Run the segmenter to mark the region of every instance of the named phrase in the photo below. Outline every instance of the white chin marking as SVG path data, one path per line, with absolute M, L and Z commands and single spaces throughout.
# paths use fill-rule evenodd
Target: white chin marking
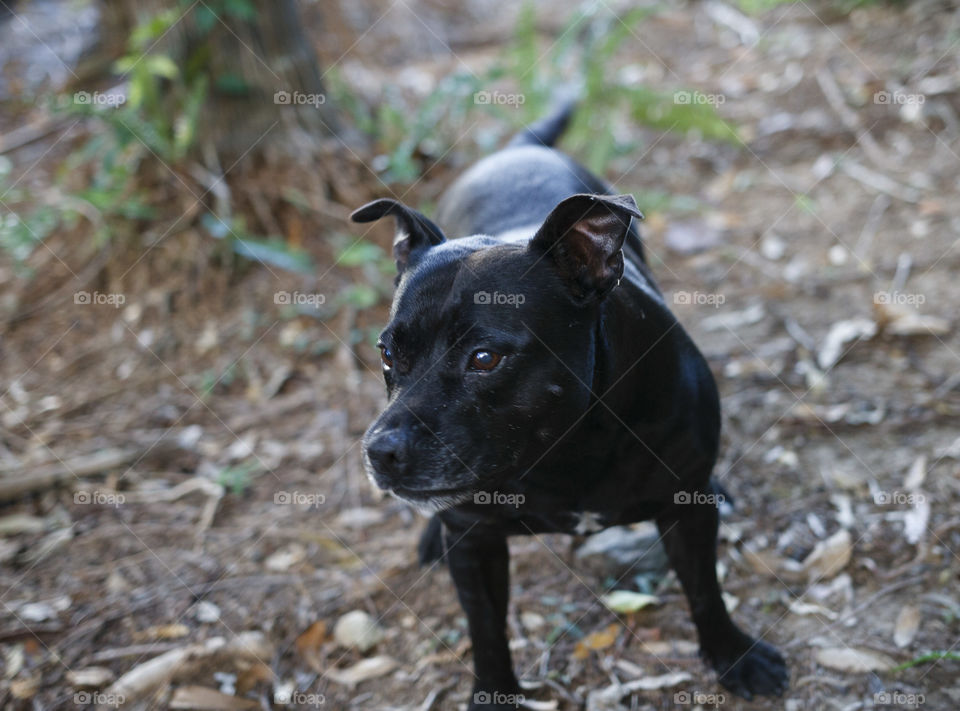
M 465 502 L 472 500 L 473 496 L 472 492 L 466 491 L 453 494 L 431 497 L 427 499 L 412 499 L 401 496 L 391 491 L 390 493 L 396 498 L 412 505 L 421 513 L 425 515 L 431 515 Z

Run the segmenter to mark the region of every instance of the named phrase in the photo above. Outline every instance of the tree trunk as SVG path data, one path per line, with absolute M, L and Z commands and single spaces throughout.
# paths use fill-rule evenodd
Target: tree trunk
M 213 2 L 188 5 L 174 0 L 102 0 L 104 45 L 114 51 L 124 44 L 134 28 L 163 11 L 175 10 L 178 20 L 148 52 L 165 54 L 175 61 L 182 73 L 203 73 L 208 79 L 208 90 L 199 115 L 195 152 L 213 145 L 224 169 L 244 155 L 261 154 L 308 158 L 315 153 L 322 140 L 336 131 L 336 120 L 326 100 L 314 51 L 302 24 L 296 0 L 250 0 L 256 14 L 251 17 L 229 11 L 230 2 Z M 211 9 L 222 10 L 214 17 Z

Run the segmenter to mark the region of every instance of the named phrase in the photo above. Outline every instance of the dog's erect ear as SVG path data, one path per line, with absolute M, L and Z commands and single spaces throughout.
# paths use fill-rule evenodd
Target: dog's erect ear
M 622 247 L 633 218 L 644 219 L 631 195 L 614 196 L 578 194 L 561 201 L 550 214 L 531 241 L 531 249 L 544 253 L 552 259 L 576 300 L 583 302 L 601 298 L 616 286 L 623 274 L 624 266 Z
M 388 198 L 384 198 L 369 203 L 355 210 L 350 216 L 351 220 L 358 223 L 372 222 L 388 215 L 395 217 L 397 222 L 397 229 L 393 244 L 393 255 L 397 265 L 398 273 L 402 273 L 410 262 L 411 255 L 419 249 L 439 244 L 446 241 L 442 231 L 427 217 L 396 200 Z

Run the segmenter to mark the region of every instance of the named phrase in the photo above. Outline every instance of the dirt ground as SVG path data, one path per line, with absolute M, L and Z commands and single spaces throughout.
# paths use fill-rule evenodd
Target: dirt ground
M 722 527 L 721 570 L 736 620 L 784 651 L 791 669 L 791 686 L 783 699 L 748 702 L 725 695 L 696 654 L 693 626 L 674 577 L 658 581 L 658 604 L 629 615 L 613 614 L 599 599 L 614 581 L 578 569 L 565 537 L 513 539 L 511 634 L 515 667 L 533 685 L 528 698 L 570 709 L 666 709 L 684 705 L 733 709 L 960 708 L 957 658 L 892 669 L 927 652 L 955 650 L 960 638 L 960 397 L 957 270 L 960 265 L 960 10 L 950 3 L 871 4 L 848 13 L 800 0 L 740 22 L 715 2 L 675 5 L 642 22 L 618 57 L 644 85 L 695 89 L 741 129 L 742 143 L 729 145 L 626 125 L 644 148 L 610 166 L 607 176 L 649 212 L 644 233 L 655 272 L 682 322 L 708 357 L 724 398 L 724 445 L 717 475 L 736 500 Z M 467 702 L 472 680 L 466 624 L 445 569 L 418 570 L 414 550 L 424 520 L 405 505 L 371 490 L 360 465 L 359 438 L 384 401 L 378 358 L 366 335 L 385 321 L 386 307 L 293 313 L 274 302 L 277 291 L 333 294 L 371 276 L 361 268 L 333 264 L 331 243 L 362 234 L 337 216 L 356 206 L 345 203 L 308 216 L 300 228 L 332 236 L 309 243 L 324 269 L 311 279 L 259 267 L 226 276 L 182 259 L 205 248 L 197 230 L 149 229 L 150 256 L 113 255 L 107 264 L 77 264 L 73 234 L 55 234 L 35 258 L 38 276 L 28 283 L 0 262 L 4 309 L 40 305 L 29 317 L 7 322 L 0 338 L 0 483 L 48 470 L 69 472 L 62 486 L 11 497 L 0 508 L 0 695 L 6 708 L 74 708 L 99 699 L 74 674 L 101 666 L 117 677 L 170 650 L 259 631 L 254 654 L 196 656 L 141 704 L 159 708 L 203 708 L 188 687 L 237 688 L 262 709 L 293 691 L 289 707 L 341 709 L 458 709 Z M 512 9 L 489 18 L 485 2 L 356 3 L 344 14 L 352 38 L 317 44 L 323 60 L 400 85 L 412 84 L 398 57 L 432 73 L 483 65 L 512 21 Z M 339 646 L 331 633 L 338 618 L 354 609 L 378 618 L 384 638 L 367 654 Z M 27 181 L 49 183 L 58 163 L 57 134 L 10 156 Z M 455 150 L 405 200 L 431 202 L 468 153 Z M 358 200 L 388 193 L 369 173 L 354 165 Z M 386 671 L 353 685 L 349 675 L 363 658 L 382 658 Z M 272 189 L 271 176 L 241 165 L 230 183 Z M 660 680 L 608 703 L 597 692 L 640 678 Z M 80 291 L 125 295 L 124 305 L 74 303 Z M 540 25 L 547 43 L 561 16 L 542 5 Z M 367 236 L 386 247 L 390 228 L 382 224 Z M 672 198 L 646 207 L 645 194 Z M 630 574 L 616 588 L 635 588 Z

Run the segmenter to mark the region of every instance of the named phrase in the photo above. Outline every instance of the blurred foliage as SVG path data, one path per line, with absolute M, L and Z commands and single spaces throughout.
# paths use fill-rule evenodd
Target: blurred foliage
M 902 5 L 907 0 L 830 0 L 826 5 L 833 14 L 848 14 L 857 8 L 880 4 L 884 2 Z M 791 5 L 796 4 L 796 0 L 736 0 L 736 5 L 743 11 L 749 14 L 757 15 L 784 5 Z M 812 13 L 814 9 L 806 8 Z
M 560 31 L 557 40 L 544 51 L 536 28 L 534 8 L 529 3 L 523 6 L 514 37 L 498 61 L 481 74 L 458 70 L 440 79 L 429 95 L 414 107 L 408 107 L 399 88 L 387 86 L 376 106 L 372 108 L 354 94 L 340 75 L 332 70 L 330 88 L 334 103 L 347 113 L 358 128 L 377 141 L 384 153 L 375 165 L 386 182 L 409 183 L 417 179 L 431 162 L 441 159 L 484 114 L 498 118 L 498 129 L 493 133 L 477 132 L 480 150 L 490 150 L 506 134 L 546 114 L 561 93 L 576 91 L 581 107 L 565 137 L 565 145 L 592 170 L 601 174 L 613 158 L 635 152 L 638 141 L 628 128 L 637 123 L 660 131 L 695 132 L 712 139 L 736 140 L 736 131 L 707 103 L 678 103 L 675 91 L 661 91 L 640 86 L 629 77 L 632 68 L 614 60 L 617 54 L 636 34 L 638 25 L 661 8 L 635 8 L 620 17 L 592 0 L 583 4 Z M 512 85 L 514 93 L 492 92 L 493 86 Z M 504 103 L 489 98 L 497 95 L 508 98 Z
M 572 85 L 579 92 L 581 111 L 577 112 L 565 138 L 569 150 L 578 155 L 590 170 L 602 175 L 612 159 L 635 152 L 639 146 L 634 131 L 623 129 L 638 123 L 661 131 L 694 132 L 711 139 L 736 140 L 736 130 L 720 117 L 709 103 L 679 103 L 676 90 L 663 91 L 640 86 L 628 77 L 632 70 L 641 69 L 626 66 L 614 59 L 625 44 L 636 37 L 637 26 L 660 9 L 656 7 L 635 8 L 620 16 L 591 1 L 581 7 L 560 33 L 560 38 L 545 57 L 541 55 L 532 6 L 527 5 L 521 14 L 513 50 L 508 56 L 507 75 L 517 77 L 518 87 L 525 98 L 520 124 L 526 124 L 547 112 L 559 86 Z
M 255 461 L 247 461 L 227 467 L 219 471 L 215 481 L 222 486 L 230 493 L 236 496 L 243 496 L 252 484 L 254 475 L 260 467 Z
M 89 119 L 90 135 L 83 145 L 66 159 L 57 174 L 56 187 L 41 195 L 6 184 L 10 165 L 0 162 L 0 193 L 15 210 L 0 221 L 0 249 L 11 255 L 21 274 L 30 276 L 24 263 L 42 241 L 56 229 L 73 227 L 81 216 L 92 224 L 93 248 L 102 247 L 106 242 L 139 235 L 138 222 L 155 218 L 161 206 L 152 204 L 145 187 L 151 176 L 159 176 L 190 189 L 176 171 L 182 169 L 196 143 L 202 111 L 210 92 L 211 44 L 204 41 L 219 21 L 256 21 L 256 8 L 250 0 L 209 0 L 205 3 L 178 0 L 178 6 L 157 12 L 136 25 L 127 40 L 126 53 L 115 62 L 112 69 L 124 80 L 124 93 L 79 92 L 59 98 L 52 111 Z M 222 239 L 234 256 L 298 272 L 311 272 L 315 266 L 307 252 L 289 247 L 281 237 L 261 238 L 247 233 L 241 219 L 207 213 L 200 220 L 211 236 Z M 162 50 L 164 37 L 180 22 L 195 27 L 200 41 L 191 41 L 186 57 L 177 59 Z M 227 74 L 216 77 L 217 91 L 243 93 L 242 78 Z
M 708 138 L 731 140 L 736 133 L 708 104 L 676 102 L 674 93 L 639 86 L 642 67 L 625 66 L 620 51 L 631 42 L 641 23 L 659 8 L 636 8 L 619 17 L 596 2 L 586 2 L 569 20 L 551 46 L 537 32 L 532 4 L 523 7 L 514 36 L 492 66 L 479 74 L 459 70 L 441 78 L 429 95 L 410 108 L 399 87 L 386 86 L 381 100 L 372 106 L 361 99 L 334 69 L 328 76 L 330 101 L 381 149 L 372 166 L 385 182 L 411 184 L 467 137 L 480 152 L 494 148 L 509 133 L 548 112 L 560 91 L 577 91 L 581 106 L 564 140 L 566 146 L 590 168 L 600 173 L 614 158 L 637 151 L 637 123 L 657 130 L 694 131 Z M 124 81 L 124 95 L 100 95 L 83 92 L 62 98 L 58 110 L 89 119 L 90 138 L 63 163 L 54 187 L 38 195 L 5 183 L 10 168 L 0 164 L 0 191 L 10 192 L 5 201 L 18 209 L 0 222 L 0 247 L 22 265 L 41 241 L 57 229 L 73 227 L 81 217 L 92 225 L 92 247 L 140 235 L 143 221 L 157 218 L 170 194 L 149 190 L 157 180 L 189 188 L 180 176 L 195 149 L 203 108 L 212 90 L 243 93 L 242 78 L 221 74 L 212 79 L 211 42 L 204 41 L 219 23 L 256 21 L 256 9 L 250 0 L 211 0 L 199 4 L 178 0 L 178 5 L 149 16 L 130 33 L 125 53 L 112 68 Z M 210 213 L 201 216 L 201 225 L 235 257 L 301 273 L 315 269 L 308 253 L 290 246 L 279 236 L 251 235 L 240 216 Z M 364 269 L 371 284 L 382 281 L 382 272 L 392 272 L 391 260 L 372 244 L 360 243 L 338 254 L 340 265 Z M 342 295 L 342 302 L 361 309 L 378 302 L 384 294 L 363 285 Z M 180 22 L 199 34 L 182 48 L 187 54 L 172 56 L 169 39 Z M 481 97 L 501 94 L 499 86 L 513 90 L 513 102 L 483 101 Z

